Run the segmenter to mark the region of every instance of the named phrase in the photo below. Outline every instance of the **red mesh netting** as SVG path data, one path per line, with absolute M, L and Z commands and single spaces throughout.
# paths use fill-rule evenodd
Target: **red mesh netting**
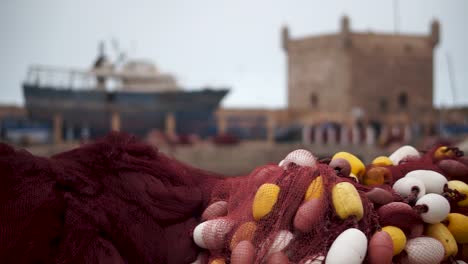
M 374 233 L 390 223 L 397 225 L 412 216 L 411 220 L 401 223 L 401 228 L 409 238 L 413 227 L 421 228 L 420 213 L 424 211 L 421 206 L 390 204 L 391 202 L 408 203 L 387 184 L 366 187 L 324 163 L 305 166 L 308 156 L 301 161 L 302 166 L 292 163 L 284 166 L 268 165 L 257 168 L 249 175 L 230 178 L 196 169 L 169 158 L 150 147 L 125 134 L 112 134 L 102 140 L 49 158 L 35 157 L 24 151 L 17 151 L 6 145 L 0 145 L 0 168 L 2 172 L 0 179 L 0 263 L 190 263 L 198 259 L 200 263 L 261 263 L 267 260 L 305 264 L 326 255 L 336 238 L 349 228 L 358 228 L 370 240 Z M 441 159 L 464 163 L 460 154 L 434 158 L 435 148 L 416 159 L 406 160 L 395 166 L 385 166 L 390 170 L 393 182 L 405 176 L 408 172 L 419 169 L 439 171 L 450 179 L 455 177 L 467 182 L 468 174 L 460 175 L 459 170 L 446 172 L 454 165 L 440 164 Z M 341 217 L 334 200 L 334 188 L 339 185 L 354 189 L 355 194 L 341 199 L 342 207 L 354 199 L 362 205 L 362 212 Z M 455 206 L 458 200 L 452 200 L 453 210 L 467 215 L 466 209 Z M 396 264 L 403 254 L 394 258 Z
M 218 181 L 217 175 L 189 167 L 162 155 L 152 148 L 128 136 L 121 134 L 112 134 L 102 141 L 57 155 L 49 159 L 35 157 L 24 151 L 16 151 L 6 145 L 0 145 L 0 251 L 0 263 L 187 263 L 196 258 L 199 249 L 195 246 L 189 232 L 199 223 L 199 218 L 209 199 L 211 187 Z
M 377 214 L 364 192 L 360 192 L 360 197 L 364 206 L 364 217 L 358 222 L 354 216 L 342 221 L 335 213 L 331 201 L 331 190 L 335 184 L 345 181 L 357 186 L 353 181 L 338 177 L 332 169 L 325 164 L 321 164 L 314 168 L 291 165 L 286 171 L 275 165 L 270 165 L 262 167 L 245 177 L 229 179 L 215 188 L 212 197 L 212 202 L 222 200 L 227 201 L 229 214 L 221 218 L 234 222 L 232 227 L 224 239 L 226 243 L 221 249 L 211 250 L 211 256 L 223 256 L 228 261 L 232 246 L 226 246 L 231 244 L 237 230 L 247 223 L 255 224 L 255 233 L 252 237 L 252 244 L 254 245 L 256 254 L 255 263 L 259 263 L 268 256 L 269 251 L 275 242 L 275 238 L 280 231 L 287 230 L 292 232 L 294 238 L 284 251 L 291 261 L 297 263 L 302 260 L 301 264 L 314 256 L 326 255 L 328 249 L 337 236 L 345 230 L 351 227 L 359 228 L 369 237 L 378 227 Z M 304 233 L 296 231 L 293 225 L 293 220 L 300 206 L 304 201 L 304 197 L 308 187 L 319 175 L 322 176 L 324 190 L 320 208 L 315 208 L 316 211 L 322 211 L 322 216 L 309 231 Z M 272 183 L 278 186 L 280 190 L 277 201 L 269 214 L 257 221 L 252 217 L 252 207 L 255 195 L 260 186 L 265 183 Z M 363 185 L 357 188 L 366 189 Z

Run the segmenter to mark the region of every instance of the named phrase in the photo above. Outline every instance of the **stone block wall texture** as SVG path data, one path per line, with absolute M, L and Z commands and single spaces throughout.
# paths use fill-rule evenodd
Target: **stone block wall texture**
M 313 113 L 335 113 L 349 115 L 357 111 L 363 113 L 368 120 L 390 120 L 394 116 L 404 114 L 411 119 L 426 119 L 433 114 L 433 51 L 438 41 L 439 29 L 438 22 L 433 22 L 431 32 L 426 35 L 419 35 L 376 33 L 360 33 L 350 32 L 348 19 L 343 18 L 341 32 L 334 34 L 324 35 L 295 39 L 291 39 L 287 28 L 283 30 L 283 46 L 287 55 L 288 75 L 288 108 L 294 111 L 309 111 Z

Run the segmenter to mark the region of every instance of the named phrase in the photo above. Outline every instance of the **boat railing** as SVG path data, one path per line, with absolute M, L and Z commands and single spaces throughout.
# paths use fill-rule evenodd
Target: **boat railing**
M 151 82 L 154 84 L 163 84 L 167 83 L 172 84 L 173 80 L 171 76 L 167 74 L 150 74 L 143 72 L 127 72 L 116 70 L 112 67 L 104 67 L 97 69 L 86 70 L 69 68 L 35 65 L 29 67 L 25 82 L 26 84 L 41 87 L 46 87 L 72 89 L 107 89 L 122 88 L 124 80 L 127 80 L 127 86 L 128 84 L 128 80 L 146 80 Z
M 97 74 L 91 71 L 80 70 L 71 68 L 64 68 L 48 66 L 42 66 L 37 65 L 29 67 L 25 81 L 25 84 L 30 85 L 34 85 L 40 87 L 63 88 L 68 88 L 73 89 L 80 88 L 87 89 L 85 88 L 91 89 L 96 88 L 97 84 Z
M 25 82 L 25 84 L 38 86 L 39 87 L 45 87 L 71 89 L 110 89 L 122 87 L 122 80 L 126 78 L 153 79 L 155 76 L 146 74 L 117 72 L 111 67 L 96 69 L 86 70 L 71 68 L 56 67 L 50 66 L 35 65 L 29 67 Z

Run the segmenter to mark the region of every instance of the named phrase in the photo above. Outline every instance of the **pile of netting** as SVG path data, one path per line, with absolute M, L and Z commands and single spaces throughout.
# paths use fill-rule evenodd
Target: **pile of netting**
M 221 179 L 217 175 L 192 168 L 163 155 L 153 148 L 125 134 L 112 134 L 101 141 L 47 158 L 36 157 L 25 151 L 14 149 L 6 144 L 0 144 L 0 263 L 189 263 L 195 260 L 200 249 L 194 244 L 190 232 L 197 224 L 210 196 L 210 189 Z
M 317 161 L 313 154 L 306 150 L 293 151 L 277 165 L 268 165 L 257 169 L 248 176 L 225 180 L 213 189 L 210 204 L 202 215 L 202 222 L 193 231 L 194 243 L 207 250 L 199 255 L 196 263 L 224 264 L 269 263 L 297 263 L 302 264 L 325 263 L 412 263 L 416 264 L 431 263 L 461 263 L 468 258 L 468 161 L 458 149 L 440 145 L 423 154 L 409 146 L 404 146 L 388 157 L 378 157 L 367 167 L 356 156 L 346 152 L 339 152 L 330 159 Z
M 423 154 L 408 146 L 402 147 L 388 157 L 379 157 L 366 166 L 354 154 L 343 152 L 337 153 L 329 159 L 317 160 L 311 152 L 304 150 L 293 151 L 278 164 L 265 165 L 256 169 L 249 175 L 229 178 L 190 167 L 162 154 L 155 149 L 125 134 L 112 134 L 102 140 L 49 158 L 36 157 L 25 151 L 18 151 L 6 145 L 0 145 L 0 263 L 196 263 L 201 264 L 298 263 L 302 264 L 325 263 L 461 263 L 468 258 L 468 161 L 458 149 L 445 146 L 437 146 Z

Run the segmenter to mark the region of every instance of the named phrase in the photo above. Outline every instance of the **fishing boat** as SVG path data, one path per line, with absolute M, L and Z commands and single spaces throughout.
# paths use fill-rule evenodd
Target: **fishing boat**
M 169 122 L 174 133 L 181 135 L 195 134 L 201 137 L 208 137 L 216 134 L 216 122 L 214 113 L 229 90 L 225 88 L 203 88 L 196 90 L 186 90 L 180 87 L 172 75 L 160 72 L 153 63 L 146 60 L 127 60 L 122 63 L 111 63 L 101 51 L 92 68 L 87 70 L 41 66 L 30 66 L 23 90 L 25 101 L 25 107 L 31 120 L 49 123 L 55 132 L 61 133 L 66 139 L 91 138 L 101 137 L 113 129 L 127 132 L 142 137 L 152 130 L 166 130 Z

